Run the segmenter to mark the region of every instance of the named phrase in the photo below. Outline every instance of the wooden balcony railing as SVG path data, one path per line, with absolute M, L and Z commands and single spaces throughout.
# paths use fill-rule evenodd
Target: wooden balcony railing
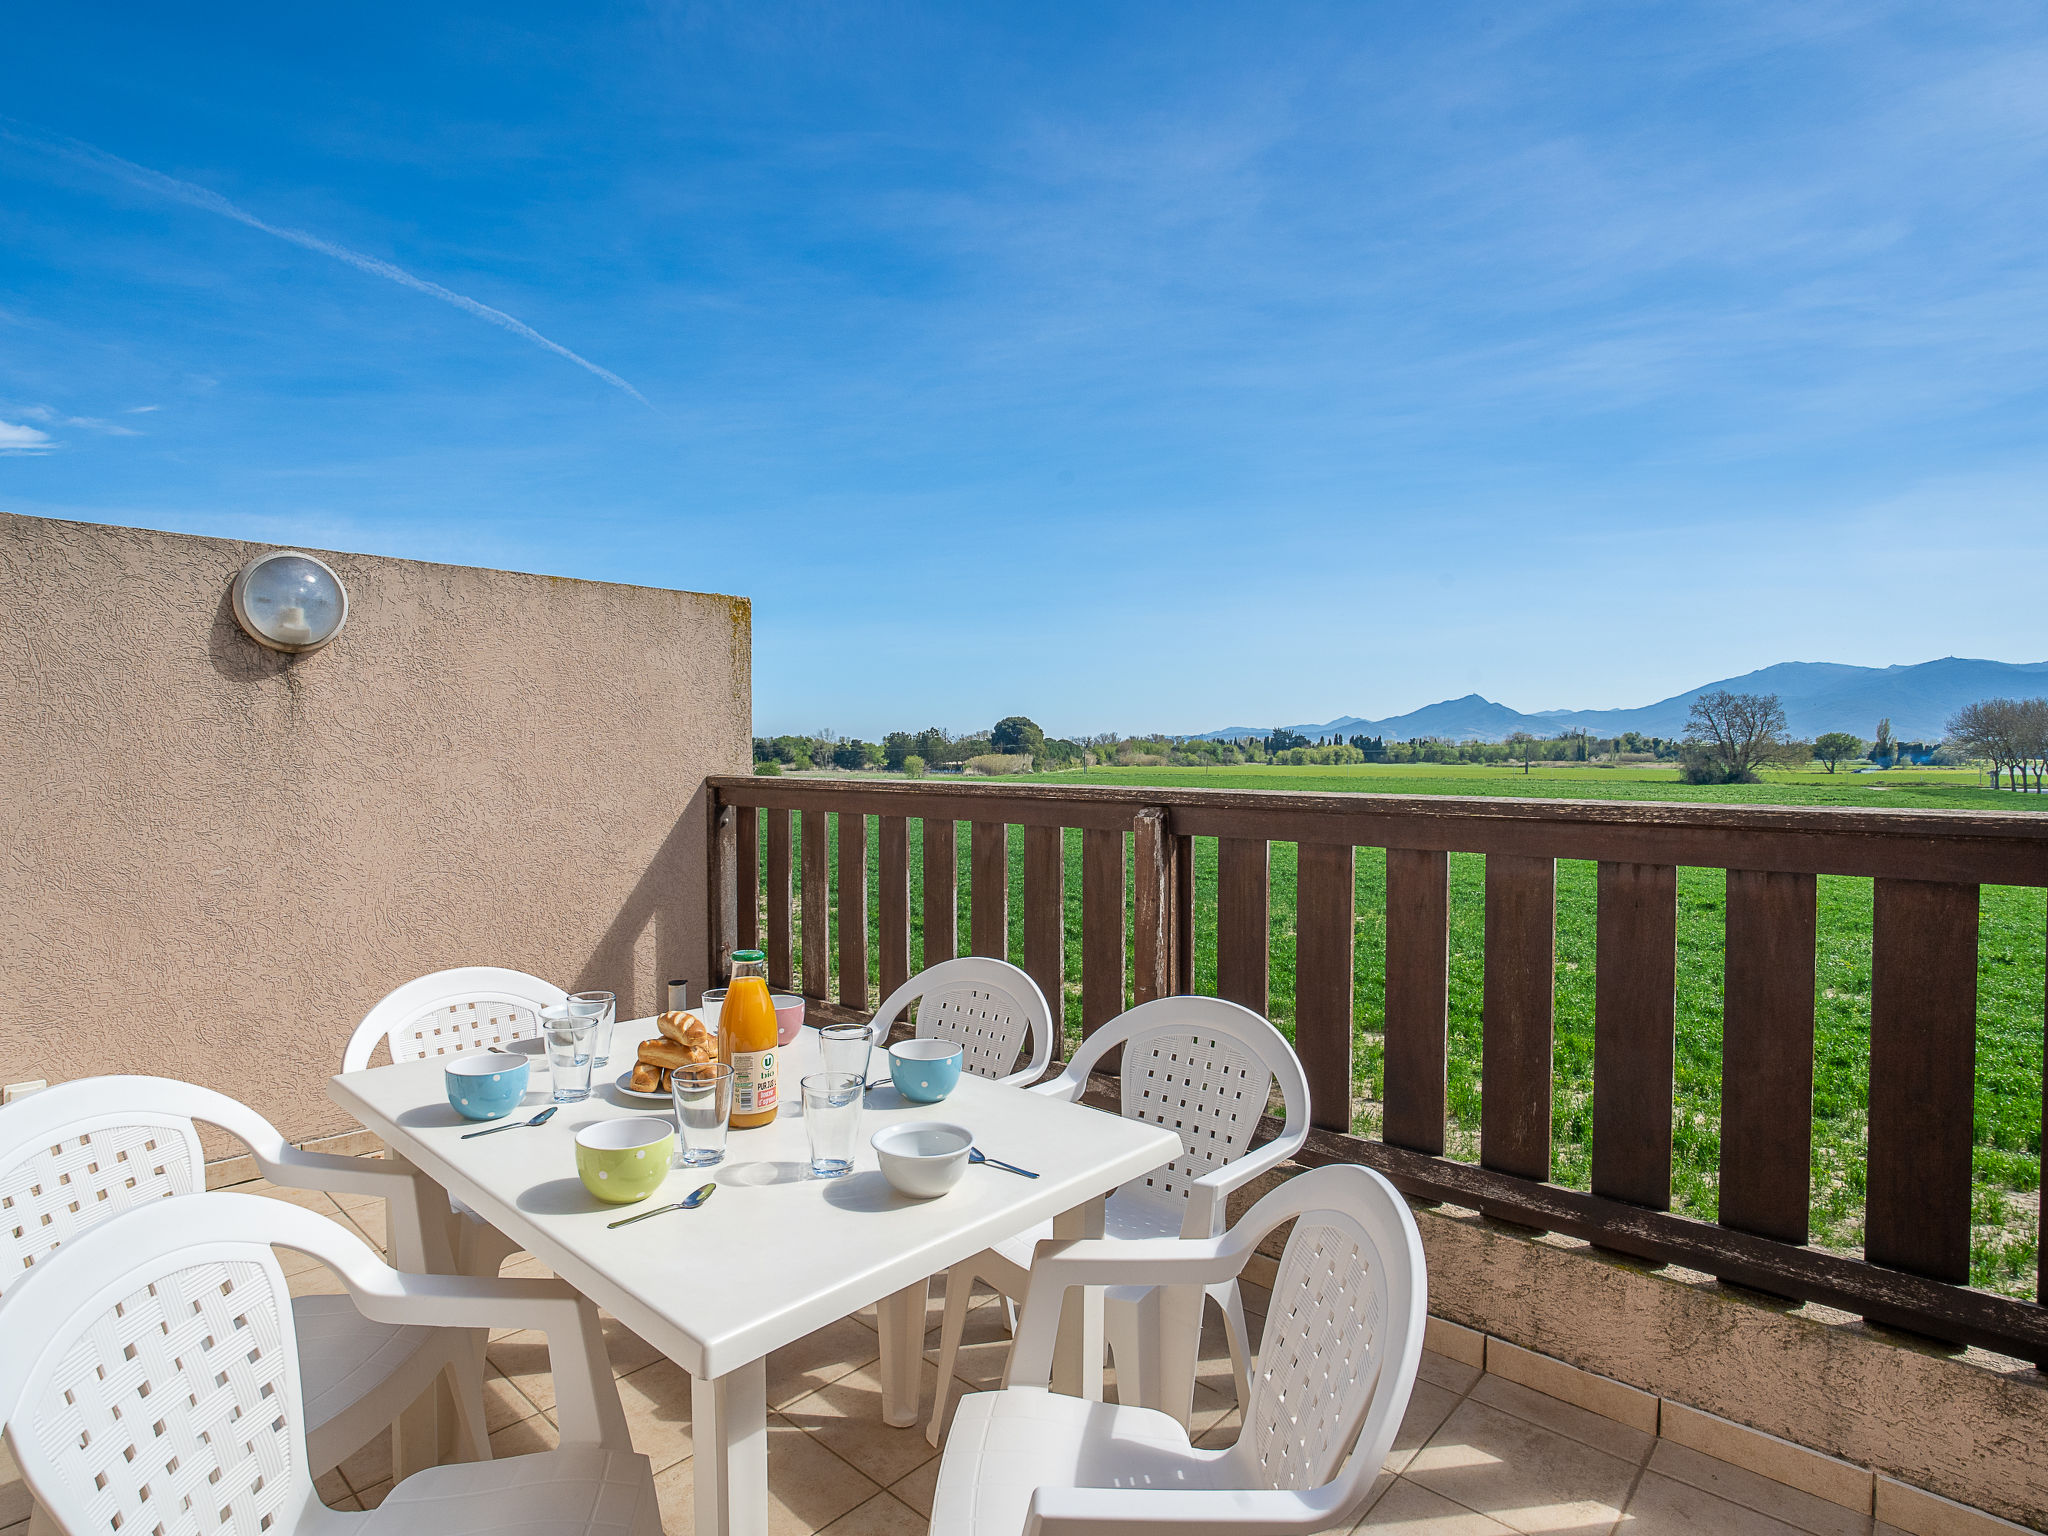
M 1293 1038 L 1310 1080 L 1315 1127 L 1303 1160 L 1362 1162 L 1404 1190 L 1796 1300 L 1820 1302 L 1922 1334 L 2048 1363 L 2048 1244 L 2033 1302 L 1969 1288 L 1980 885 L 2048 887 L 2048 816 L 883 781 L 732 778 L 709 781 L 713 974 L 737 947 L 765 947 L 774 985 L 831 998 L 836 948 L 838 1006 L 871 1010 L 870 955 L 883 993 L 911 974 L 910 818 L 921 818 L 923 963 L 956 953 L 956 822 L 971 823 L 968 953 L 1007 954 L 1012 878 L 1009 828 L 1022 827 L 1022 963 L 1052 1000 L 1065 996 L 1068 897 L 1063 829 L 1080 828 L 1080 1019 L 1092 1031 L 1132 1002 L 1194 989 L 1194 837 L 1216 837 L 1214 972 L 1216 993 L 1267 1012 L 1270 845 L 1298 844 Z M 1816 989 L 1816 876 L 1874 880 L 1864 1258 L 1809 1247 Z M 1717 1221 L 1671 1211 L 1678 867 L 1726 870 Z M 1590 1189 L 1551 1183 L 1556 860 L 1598 861 Z M 1478 1163 L 1446 1158 L 1449 854 L 1484 856 L 1483 1050 Z M 1378 1137 L 1353 1136 L 1355 858 L 1358 847 L 1385 849 L 1384 1077 Z M 877 933 L 868 933 L 868 817 L 877 817 Z M 837 934 L 829 931 L 828 816 L 837 820 Z M 792 869 L 792 818 L 800 817 L 801 870 Z

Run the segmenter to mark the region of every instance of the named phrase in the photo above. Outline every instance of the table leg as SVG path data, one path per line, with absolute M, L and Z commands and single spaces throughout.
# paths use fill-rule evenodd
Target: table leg
M 1055 1391 L 1100 1402 L 1104 1396 L 1103 1369 L 1104 1344 L 1102 1298 L 1100 1290 L 1070 1289 L 1065 1296 L 1050 1386 Z M 1105 1197 L 1098 1197 L 1083 1205 L 1057 1215 L 1054 1220 L 1054 1239 L 1099 1239 L 1105 1235 Z
M 1158 1337 L 1150 1346 L 1157 1351 L 1157 1402 L 1150 1404 L 1173 1416 L 1185 1429 L 1189 1425 L 1200 1350 L 1200 1337 L 1206 1297 L 1201 1285 L 1162 1287 L 1157 1315 Z
M 696 1536 L 765 1536 L 767 1529 L 767 1442 L 765 1361 L 762 1357 L 716 1379 L 692 1378 L 692 1424 Z
M 877 1307 L 884 1422 L 894 1427 L 912 1427 L 919 1421 L 923 1343 L 928 1296 L 928 1280 L 922 1279 L 882 1299 Z

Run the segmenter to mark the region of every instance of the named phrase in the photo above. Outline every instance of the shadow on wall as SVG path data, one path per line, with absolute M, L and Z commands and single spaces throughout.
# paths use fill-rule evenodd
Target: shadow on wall
M 665 983 L 669 978 L 689 978 L 694 989 L 703 985 L 706 937 L 688 921 L 688 893 L 704 880 L 706 789 L 700 784 L 589 957 L 580 968 L 572 990 L 605 989 L 617 993 L 620 1019 L 645 1017 L 666 1007 Z
M 242 629 L 233 609 L 233 581 L 223 588 L 210 628 L 207 644 L 208 659 L 214 671 L 228 681 L 237 683 L 262 681 L 285 674 L 301 658 L 257 644 Z

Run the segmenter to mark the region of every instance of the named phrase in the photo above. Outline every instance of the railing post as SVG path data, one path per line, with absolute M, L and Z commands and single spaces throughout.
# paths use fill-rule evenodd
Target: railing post
M 1083 831 L 1082 862 L 1082 1001 L 1084 1034 L 1089 1034 L 1123 1011 L 1125 990 L 1124 957 L 1124 835 L 1121 831 L 1090 827 Z
M 1173 943 L 1176 927 L 1174 905 L 1177 888 L 1173 865 L 1176 840 L 1168 833 L 1169 813 L 1162 807 L 1145 807 L 1134 816 L 1133 1003 L 1138 1004 L 1173 994 Z
M 758 812 L 753 806 L 736 807 L 736 842 L 737 854 L 736 877 L 737 917 L 735 949 L 760 949 L 760 888 Z
M 1670 1207 L 1676 995 L 1676 868 L 1671 865 L 1600 861 L 1597 869 L 1594 1097 L 1591 1187 L 1594 1193 L 1660 1210 Z
M 837 913 L 838 999 L 841 1006 L 855 1011 L 866 1010 L 868 999 L 867 934 L 867 816 L 858 812 L 840 811 L 837 818 L 838 909 Z
M 1037 983 L 1051 1011 L 1054 1029 L 1053 1060 L 1062 1060 L 1065 1019 L 1065 882 L 1064 829 L 1058 826 L 1029 825 L 1024 829 L 1024 969 Z
M 909 953 L 909 878 L 906 816 L 883 815 L 878 818 L 878 975 L 880 991 L 884 1000 L 911 976 Z
M 971 823 L 970 866 L 970 954 L 1004 960 L 1008 959 L 1009 826 L 1005 823 Z
M 1486 857 L 1481 1126 L 1481 1162 L 1485 1168 L 1537 1181 L 1549 1179 L 1551 1165 L 1555 915 L 1555 860 L 1516 854 L 1490 854 Z
M 831 946 L 829 930 L 829 878 L 827 812 L 807 809 L 801 813 L 801 895 L 802 993 L 822 1001 L 829 997 Z
M 715 790 L 707 789 L 707 946 L 707 972 L 712 984 L 722 984 L 729 973 L 737 925 L 737 843 L 735 807 L 722 804 Z
M 1218 995 L 1264 1016 L 1269 1012 L 1269 901 L 1270 842 L 1263 838 L 1231 837 L 1219 838 L 1217 906 L 1216 983 Z
M 922 917 L 923 946 L 920 969 L 926 969 L 957 956 L 957 889 L 956 824 L 949 819 L 927 817 L 922 819 L 922 854 L 923 876 Z
M 766 948 L 770 987 L 782 991 L 798 990 L 793 965 L 792 811 L 769 808 L 768 812 L 766 903 Z
M 1447 1116 L 1448 924 L 1448 855 L 1441 850 L 1386 849 L 1386 924 L 1383 1137 L 1388 1143 L 1439 1157 L 1444 1153 Z

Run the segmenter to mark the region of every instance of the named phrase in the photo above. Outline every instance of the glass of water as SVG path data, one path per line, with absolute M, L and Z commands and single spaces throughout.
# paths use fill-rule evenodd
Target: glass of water
M 681 1164 L 686 1167 L 705 1167 L 720 1164 L 725 1154 L 732 1101 L 733 1075 L 731 1066 L 720 1063 L 704 1063 L 675 1069 L 671 1077 L 671 1091 L 679 1133 Z
M 590 1096 L 594 1045 L 599 1021 L 597 1016 L 578 1012 L 569 1003 L 542 1009 L 541 1016 L 549 1063 L 552 1100 L 557 1103 L 577 1103 Z
M 801 1084 L 804 1118 L 809 1140 L 811 1173 L 814 1178 L 837 1178 L 851 1172 L 863 1097 L 864 1079 L 857 1074 L 823 1072 L 803 1077 Z
M 594 990 L 571 994 L 568 1000 L 569 1006 L 577 1013 L 596 1017 L 598 1022 L 594 1040 L 593 1065 L 601 1067 L 608 1063 L 616 1014 L 616 997 L 613 992 Z
M 873 1036 L 871 1025 L 840 1023 L 820 1026 L 818 1033 L 822 1070 L 828 1074 L 849 1074 L 859 1076 L 864 1082 L 869 1067 Z

